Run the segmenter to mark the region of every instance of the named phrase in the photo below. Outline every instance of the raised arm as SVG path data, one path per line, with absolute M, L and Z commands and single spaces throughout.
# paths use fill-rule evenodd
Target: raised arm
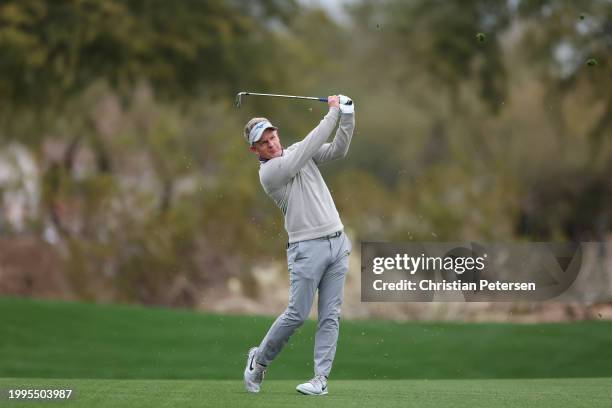
M 337 159 L 345 157 L 348 151 L 355 126 L 355 114 L 354 113 L 342 113 L 340 119 L 340 123 L 333 140 L 331 143 L 326 143 L 321 146 L 318 151 L 313 157 L 314 161 L 318 164 L 320 164 Z
M 264 184 L 271 188 L 277 188 L 285 184 L 296 175 L 299 170 L 316 154 L 324 143 L 331 135 L 338 121 L 340 115 L 340 111 L 336 100 L 335 106 L 330 105 L 329 111 L 317 126 L 300 142 L 293 145 L 291 149 L 284 151 L 282 156 L 272 159 L 267 165 L 263 167 L 260 176 Z

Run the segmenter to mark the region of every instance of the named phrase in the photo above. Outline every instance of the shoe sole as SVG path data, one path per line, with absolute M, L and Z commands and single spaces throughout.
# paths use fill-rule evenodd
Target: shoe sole
M 314 396 L 327 395 L 328 393 L 328 391 L 326 390 L 320 393 L 314 393 L 303 390 L 299 388 L 295 388 L 297 389 L 295 390 L 303 395 L 310 395 Z

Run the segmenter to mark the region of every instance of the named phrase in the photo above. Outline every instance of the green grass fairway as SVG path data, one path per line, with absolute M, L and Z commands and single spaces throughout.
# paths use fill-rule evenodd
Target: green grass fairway
M 266 381 L 264 390 L 258 395 L 244 393 L 241 381 L 219 380 L 46 380 L 0 379 L 0 389 L 11 387 L 70 387 L 74 389 L 74 399 L 67 402 L 50 403 L 54 406 L 97 408 L 175 407 L 179 408 L 204 407 L 409 407 L 429 408 L 450 407 L 456 408 L 501 407 L 558 408 L 562 407 L 581 408 L 609 408 L 612 404 L 612 379 L 465 380 L 339 380 L 330 382 L 330 394 L 322 397 L 303 396 L 294 391 L 296 382 L 289 380 Z M 0 405 L 4 407 L 15 407 L 48 406 L 42 403 L 7 402 L 5 395 Z
M 247 349 L 261 340 L 274 319 L 266 317 L 210 315 L 181 310 L 0 298 L 0 377 L 46 378 L 153 379 L 241 379 Z M 332 379 L 428 379 L 612 377 L 612 322 L 601 321 L 538 325 L 399 322 L 370 320 L 366 321 L 343 321 Z M 268 380 L 306 379 L 312 376 L 314 322 L 306 322 L 269 369 Z
M 573 407 L 612 407 L 612 324 L 608 322 L 527 325 L 499 324 L 427 323 L 380 321 L 343 321 L 335 366 L 329 385 L 331 394 L 323 397 L 305 397 L 295 391 L 295 385 L 312 377 L 312 355 L 314 322 L 307 322 L 270 367 L 262 393 L 255 395 L 245 393 L 241 380 L 247 348 L 259 341 L 274 319 L 266 317 L 209 315 L 182 310 L 0 298 L 0 406 L 15 407 L 41 406 L 42 402 L 7 401 L 8 388 L 46 389 L 71 388 L 75 392 L 74 400 L 51 403 L 69 407 L 164 407 L 179 408 L 212 406 L 245 407 L 357 406 L 396 407 Z

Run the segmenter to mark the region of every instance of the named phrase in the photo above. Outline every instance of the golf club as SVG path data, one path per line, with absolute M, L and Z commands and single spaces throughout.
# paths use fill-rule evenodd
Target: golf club
M 270 94 L 263 93 L 243 92 L 239 92 L 236 97 L 235 104 L 236 108 L 240 108 L 242 104 L 242 97 L 248 95 L 261 96 L 278 97 L 296 99 L 301 99 L 314 100 L 322 102 L 326 102 L 328 101 L 327 97 L 320 97 L 298 96 L 292 95 Z M 348 105 L 352 104 L 352 100 L 349 100 Z

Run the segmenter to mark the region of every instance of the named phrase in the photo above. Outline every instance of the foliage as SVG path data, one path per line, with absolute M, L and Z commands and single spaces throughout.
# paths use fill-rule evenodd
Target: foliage
M 274 48 L 276 34 L 267 26 L 274 22 L 286 22 L 295 6 L 294 2 L 286 3 L 264 1 L 245 7 L 246 2 L 200 1 L 178 2 L 133 0 L 127 1 L 60 0 L 56 1 L 33 0 L 21 1 L 4 1 L 0 8 L 0 47 L 3 57 L 0 67 L 0 95 L 14 104 L 19 103 L 31 107 L 63 102 L 67 95 L 81 90 L 94 80 L 104 79 L 116 87 L 129 88 L 136 82 L 144 79 L 153 84 L 157 91 L 183 98 L 203 91 L 209 93 L 219 87 L 222 92 L 232 91 L 239 82 L 265 82 L 266 75 L 283 72 L 271 65 L 267 72 L 244 68 L 261 62 L 259 50 L 266 46 Z M 256 13 L 260 5 L 266 13 Z
M 252 116 L 268 116 L 278 127 L 285 146 L 299 140 L 319 122 L 326 105 L 250 97 L 239 111 L 232 107 L 233 96 L 240 90 L 313 95 L 348 93 L 356 102 L 357 126 L 348 158 L 322 167 L 344 223 L 354 240 L 423 240 L 602 239 L 610 229 L 612 190 L 610 182 L 612 107 L 610 50 L 612 7 L 608 1 L 521 0 L 514 3 L 488 0 L 350 2 L 346 22 L 337 22 L 322 10 L 293 1 L 266 0 L 190 1 L 7 0 L 0 3 L 0 140 L 3 146 L 15 143 L 26 146 L 38 163 L 39 210 L 23 230 L 2 227 L 5 234 L 33 234 L 51 241 L 60 255 L 76 296 L 158 304 L 196 305 L 203 288 L 222 286 L 233 276 L 250 288 L 252 267 L 283 258 L 285 238 L 281 213 L 260 189 L 256 161 L 241 137 L 242 126 Z

